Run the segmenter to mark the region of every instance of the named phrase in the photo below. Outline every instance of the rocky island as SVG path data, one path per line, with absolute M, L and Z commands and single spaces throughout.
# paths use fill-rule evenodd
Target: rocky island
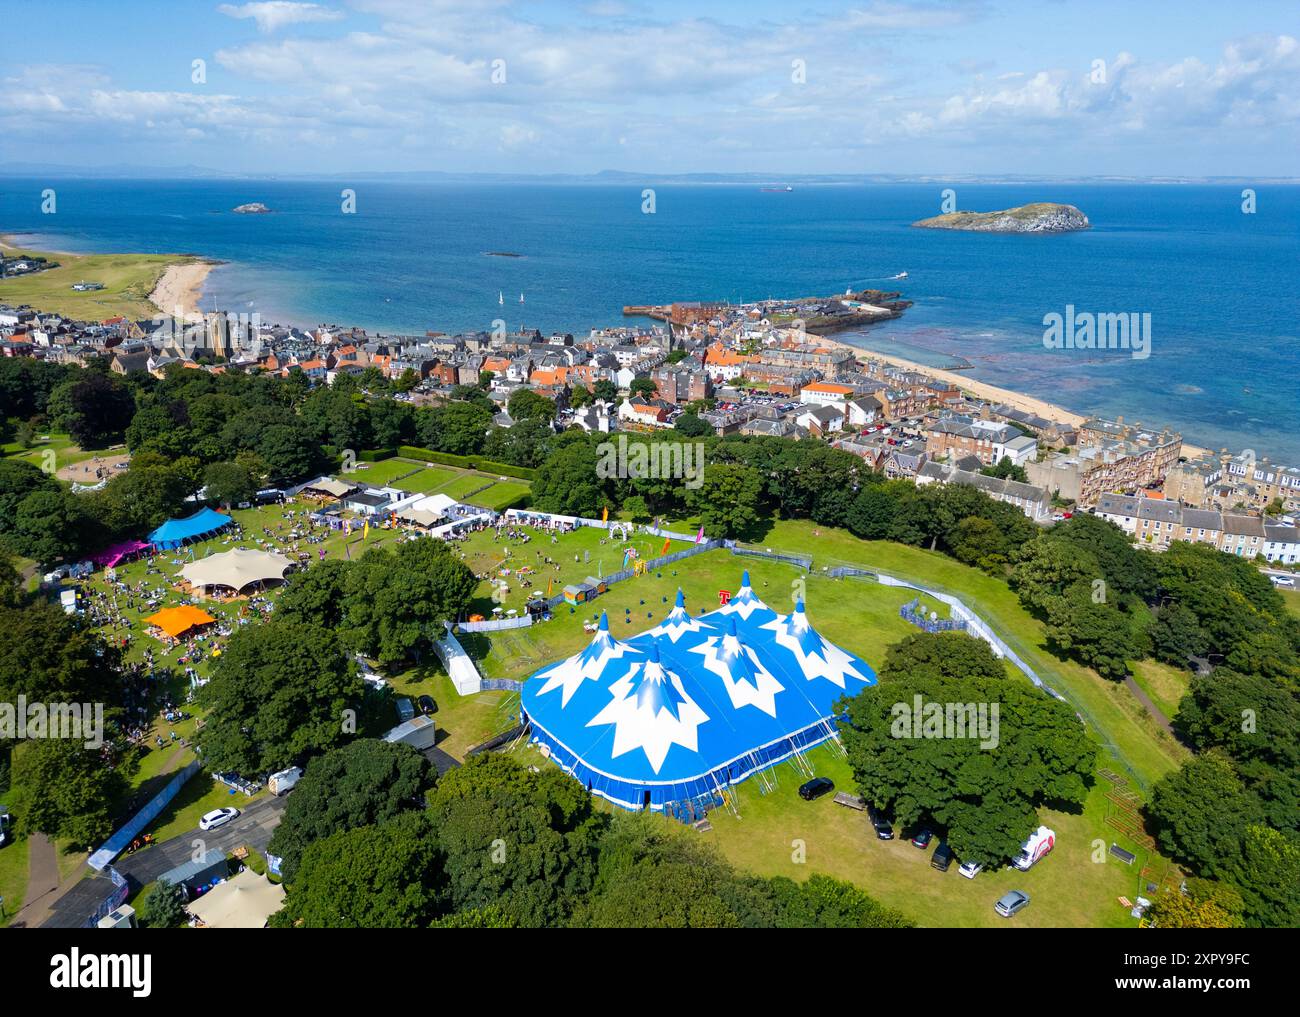
M 1073 205 L 1043 202 L 1029 204 L 1004 210 L 987 212 L 952 212 L 912 223 L 913 227 L 988 232 L 1019 233 L 1056 233 L 1083 230 L 1091 226 L 1086 214 Z
M 259 202 L 253 202 L 251 203 L 243 204 L 233 209 L 233 212 L 241 214 L 266 214 L 272 212 L 267 206 Z

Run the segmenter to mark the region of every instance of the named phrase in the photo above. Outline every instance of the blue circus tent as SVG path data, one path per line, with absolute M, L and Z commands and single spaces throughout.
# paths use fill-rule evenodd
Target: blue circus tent
M 834 735 L 837 702 L 876 682 L 871 666 L 821 637 L 808 622 L 801 602 L 790 615 L 779 615 L 752 593 L 747 577 L 729 605 L 692 618 L 679 591 L 676 604 L 659 625 L 627 640 L 614 639 L 603 614 L 596 636 L 585 650 L 538 672 L 524 684 L 520 705 L 535 742 L 544 747 L 551 759 L 601 797 L 625 808 L 656 810 L 718 792 Z
M 153 531 L 149 536 L 149 540 L 159 549 L 172 549 L 180 546 L 190 540 L 199 539 L 219 531 L 232 523 L 230 517 L 205 507 L 188 517 L 169 520 Z

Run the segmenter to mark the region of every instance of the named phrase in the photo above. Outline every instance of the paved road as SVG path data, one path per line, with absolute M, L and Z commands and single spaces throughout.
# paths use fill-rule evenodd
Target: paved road
M 234 821 L 213 831 L 205 832 L 196 829 L 132 854 L 122 854 L 113 864 L 118 872 L 142 886 L 173 868 L 190 860 L 196 851 L 215 849 L 227 854 L 243 844 L 264 853 L 275 828 L 279 823 L 287 798 L 266 797 L 246 806 Z
M 286 797 L 267 797 L 242 808 L 238 819 L 215 830 L 206 833 L 196 829 L 132 854 L 121 854 L 112 866 L 130 881 L 134 891 L 153 881 L 166 872 L 190 860 L 197 849 L 214 849 L 227 854 L 243 844 L 264 853 L 286 804 Z M 50 908 L 54 914 L 40 925 L 47 928 L 79 928 L 114 888 L 104 875 L 92 874 L 75 885 Z M 202 841 L 201 848 L 196 846 L 195 841 Z

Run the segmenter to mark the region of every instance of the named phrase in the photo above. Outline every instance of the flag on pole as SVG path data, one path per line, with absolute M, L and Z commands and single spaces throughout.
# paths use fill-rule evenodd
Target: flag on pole
M 602 516 L 602 522 L 607 522 L 608 518 L 608 505 L 605 505 L 603 509 Z
M 547 591 L 547 595 L 549 598 L 552 594 L 553 583 L 553 579 L 549 580 L 548 581 Z
M 364 523 L 362 540 L 364 541 L 368 538 L 369 526 L 369 522 L 368 517 Z
M 661 550 L 661 557 L 668 554 L 670 546 L 670 538 L 666 538 L 662 549 Z
M 701 543 L 704 539 L 704 530 L 701 524 L 697 533 L 695 540 L 695 544 Z

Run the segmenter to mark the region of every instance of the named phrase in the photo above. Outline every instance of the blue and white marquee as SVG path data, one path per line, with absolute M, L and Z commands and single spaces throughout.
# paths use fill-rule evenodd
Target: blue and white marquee
M 625 641 L 614 638 L 604 615 L 592 643 L 576 655 L 537 672 L 525 684 L 520 703 L 535 743 L 545 747 L 554 761 L 597 794 L 624 808 L 661 810 L 667 804 L 718 792 L 834 735 L 836 701 L 876 682 L 874 671 L 865 662 L 822 638 L 809 624 L 801 603 L 788 615 L 777 614 L 756 596 L 745 572 L 741 587 L 727 605 L 692 619 L 679 590 L 676 605 L 657 626 Z

